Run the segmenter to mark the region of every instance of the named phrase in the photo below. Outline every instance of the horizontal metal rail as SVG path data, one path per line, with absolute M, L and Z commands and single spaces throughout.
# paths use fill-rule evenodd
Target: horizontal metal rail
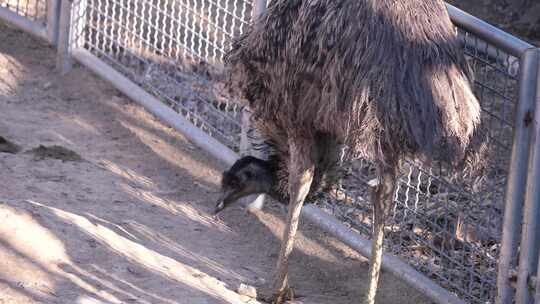
M 532 45 L 522 40 L 491 25 L 486 22 L 471 15 L 447 3 L 447 8 L 452 22 L 457 26 L 475 35 L 489 43 L 494 45 L 506 52 L 516 57 L 521 57 L 527 49 L 533 48 Z
M 51 42 L 50 39 L 53 34 L 48 32 L 47 27 L 41 26 L 27 18 L 24 17 L 8 9 L 0 7 L 0 20 L 3 20 L 12 25 L 24 31 L 29 33 L 37 38 L 46 42 Z
M 540 231 L 539 233 L 540 224 L 539 220 L 540 210 L 540 108 L 538 107 L 540 103 L 540 97 L 537 89 L 539 84 L 540 50 L 537 49 L 528 51 L 531 55 L 531 76 L 529 80 L 530 89 L 526 91 L 533 107 L 536 105 L 536 109 L 533 109 L 526 121 L 531 126 L 532 132 L 530 142 L 527 182 L 524 208 L 522 218 L 522 236 L 520 246 L 520 251 L 517 287 L 516 286 L 516 304 L 526 304 L 530 303 L 533 296 L 532 290 L 529 288 L 532 277 L 537 269 L 540 241 L 539 243 Z
M 382 269 L 390 273 L 406 282 L 436 303 L 445 304 L 462 304 L 466 303 L 455 295 L 444 289 L 422 274 L 398 258 L 390 254 L 383 253 Z M 312 204 L 303 207 L 301 215 L 308 220 L 360 253 L 366 257 L 371 257 L 371 241 L 354 232 L 334 217 L 328 214 Z
M 46 26 L 47 38 L 48 42 L 53 45 L 57 45 L 58 41 L 58 36 L 59 22 L 60 4 L 61 0 L 47 0 L 47 22 Z
M 532 182 L 537 181 L 531 185 L 535 189 L 531 189 L 531 194 L 535 195 L 530 199 L 540 200 L 540 183 L 538 182 L 540 178 L 540 64 L 538 67 L 536 93 L 536 109 L 534 121 L 534 131 L 535 135 L 531 145 L 534 149 L 531 158 L 532 172 L 530 176 L 530 181 Z M 540 304 L 540 255 L 538 255 L 539 261 L 537 261 L 538 268 L 536 273 L 535 292 L 535 303 Z M 540 47 L 538 50 L 540 59 Z
M 88 68 L 100 77 L 108 81 L 117 89 L 133 100 L 145 107 L 148 111 L 180 132 L 197 145 L 212 155 L 228 164 L 234 163 L 239 157 L 236 153 L 215 139 L 209 136 L 173 110 L 165 105 L 155 97 L 144 90 L 136 84 L 91 53 L 84 49 L 75 49 L 71 51 L 72 57 Z

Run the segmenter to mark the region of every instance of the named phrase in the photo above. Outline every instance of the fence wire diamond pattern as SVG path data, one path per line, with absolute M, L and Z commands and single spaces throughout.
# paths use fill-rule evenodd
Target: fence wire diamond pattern
M 514 111 L 517 101 L 518 73 L 519 67 L 516 59 L 466 32 L 459 30 L 464 43 L 464 47 L 475 76 L 475 91 L 481 102 L 483 113 L 482 130 L 489 140 L 488 154 L 491 161 L 488 170 L 479 178 L 464 175 L 445 164 L 438 164 L 431 169 L 421 168 L 413 159 L 404 163 L 396 198 L 397 203 L 387 227 L 386 250 L 402 258 L 415 268 L 470 303 L 492 303 L 495 297 L 496 271 L 501 239 L 503 201 L 513 130 Z M 222 95 L 223 89 L 220 85 L 221 61 L 233 39 L 249 28 L 253 3 L 249 0 L 80 0 L 73 3 L 71 47 L 86 49 L 164 102 L 195 125 L 233 150 L 239 152 L 242 127 L 242 107 Z M 371 228 L 371 212 L 367 183 L 373 179 L 374 170 L 369 163 L 358 159 L 350 165 L 340 186 L 316 203 L 360 233 L 369 237 Z

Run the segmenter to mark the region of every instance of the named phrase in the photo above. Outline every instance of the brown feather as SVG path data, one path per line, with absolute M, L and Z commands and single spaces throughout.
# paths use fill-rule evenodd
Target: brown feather
M 225 58 L 230 78 L 229 86 L 232 92 L 245 101 L 253 111 L 255 123 L 264 138 L 274 147 L 279 158 L 285 164 L 280 167 L 285 173 L 288 156 L 287 136 L 292 131 L 314 137 L 322 135 L 349 146 L 347 158 L 360 157 L 386 164 L 410 154 L 427 160 L 461 161 L 480 119 L 480 106 L 471 89 L 468 68 L 443 1 L 431 0 L 273 0 L 265 14 L 238 40 Z M 285 184 L 287 174 L 282 173 Z

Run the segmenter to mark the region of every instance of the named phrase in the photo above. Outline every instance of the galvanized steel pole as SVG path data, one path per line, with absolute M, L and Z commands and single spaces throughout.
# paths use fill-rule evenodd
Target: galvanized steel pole
M 503 230 L 502 241 L 497 281 L 497 304 L 505 304 L 512 303 L 513 291 L 509 281 L 509 274 L 515 265 L 522 218 L 523 205 L 525 198 L 525 194 L 527 178 L 529 153 L 529 146 L 535 103 L 536 79 L 538 71 L 538 52 L 533 48 L 529 48 L 521 57 L 520 88 L 519 101 L 517 107 L 515 120 L 514 137 L 505 197 L 505 211 L 503 223 Z
M 531 195 L 530 199 L 536 200 L 536 201 L 540 200 L 540 139 L 539 141 L 540 133 L 540 65 L 538 66 L 537 87 L 537 93 L 536 108 L 535 117 L 533 122 L 534 126 L 532 145 L 534 147 L 534 151 L 532 157 L 531 156 L 532 161 L 530 163 L 532 172 L 530 176 L 530 181 L 534 184 L 530 185 L 535 188 L 531 190 Z M 538 255 L 539 261 L 537 261 L 538 267 L 536 275 L 535 296 L 535 303 L 540 304 L 540 255 Z M 538 51 L 540 54 L 540 47 Z
M 529 175 L 527 181 L 527 190 L 525 198 L 525 211 L 523 227 L 523 239 L 521 243 L 521 252 L 519 265 L 516 303 L 530 303 L 533 296 L 532 287 L 536 289 L 535 296 L 535 303 L 540 303 L 540 281 L 539 277 L 540 271 L 539 253 L 540 239 L 539 223 L 540 217 L 540 49 L 536 49 L 537 62 L 536 87 L 536 109 L 532 123 L 531 147 L 529 159 Z M 529 286 L 530 281 L 536 269 L 536 282 L 535 286 Z
M 60 11 L 60 0 L 47 0 L 47 22 L 46 26 L 47 34 L 49 42 L 53 45 L 57 45 L 58 35 L 58 30 Z
M 58 33 L 58 37 L 56 65 L 57 70 L 62 74 L 64 74 L 70 71 L 72 67 L 72 61 L 70 53 L 71 22 L 72 6 L 72 0 L 61 0 L 60 14 L 59 18 Z
M 523 209 L 522 234 L 520 248 L 518 276 L 518 280 L 516 288 L 516 298 L 515 300 L 517 304 L 529 304 L 532 296 L 529 286 L 530 279 L 537 267 L 539 246 L 538 237 L 540 233 L 539 229 L 540 205 L 540 170 L 536 167 L 540 167 L 540 149 L 535 149 L 539 142 L 540 128 L 538 117 L 540 111 L 533 109 L 533 112 L 528 112 L 528 116 L 525 117 L 525 124 L 529 124 L 532 131 L 529 148 L 529 158 L 524 210 Z M 530 57 L 529 64 L 532 65 L 529 77 L 525 83 L 529 87 L 526 91 L 528 99 L 536 106 L 537 97 L 538 69 L 540 62 L 540 52 L 536 49 L 531 49 L 526 52 L 526 56 Z
M 447 3 L 448 12 L 453 23 L 471 33 L 490 44 L 495 45 L 507 53 L 516 57 L 520 57 L 525 51 L 533 46 L 524 41 L 489 24 L 484 21 L 473 16 Z

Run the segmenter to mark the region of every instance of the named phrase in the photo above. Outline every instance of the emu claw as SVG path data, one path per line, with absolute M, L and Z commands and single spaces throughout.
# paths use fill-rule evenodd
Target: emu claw
M 295 292 L 293 288 L 288 287 L 282 291 L 281 292 L 268 294 L 263 292 L 259 294 L 258 299 L 264 302 L 271 304 L 282 304 L 286 302 L 286 301 L 290 301 L 294 300 L 295 296 Z

